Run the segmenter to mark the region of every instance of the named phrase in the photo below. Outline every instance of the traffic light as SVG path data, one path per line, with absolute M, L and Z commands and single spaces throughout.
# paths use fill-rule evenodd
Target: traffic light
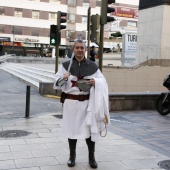
M 59 11 L 57 13 L 57 27 L 59 32 L 61 29 L 65 29 L 66 27 L 66 25 L 61 25 L 61 23 L 66 23 L 67 19 L 66 20 L 67 14 L 67 13 Z
M 115 18 L 113 17 L 107 16 L 107 13 L 110 13 L 115 12 L 115 9 L 111 7 L 108 7 L 108 3 L 109 4 L 115 3 L 115 0 L 102 0 L 101 3 L 101 24 L 103 24 L 103 25 L 107 23 L 108 22 L 115 21 Z
M 67 28 L 66 27 L 66 25 L 61 25 L 61 23 L 66 23 L 67 19 L 66 20 L 67 13 L 66 13 L 59 11 L 57 13 L 57 33 L 56 31 L 57 35 L 58 38 L 57 39 L 57 44 L 60 45 L 61 39 L 61 34 L 60 30 L 63 29 Z
M 55 25 L 50 25 L 50 45 L 56 45 L 57 39 L 57 26 Z
M 100 15 L 96 14 L 97 15 L 92 15 L 91 18 L 91 25 L 90 29 L 91 27 L 91 31 L 90 38 L 91 42 L 93 42 L 97 44 L 99 44 L 100 38 L 99 32 L 100 26 Z

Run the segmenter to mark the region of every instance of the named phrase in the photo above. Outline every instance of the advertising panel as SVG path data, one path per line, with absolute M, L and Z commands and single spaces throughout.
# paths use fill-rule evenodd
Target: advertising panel
M 138 9 L 123 7 L 116 7 L 116 10 L 115 15 L 121 17 L 134 18 L 138 18 Z
M 10 41 L 10 37 L 0 37 L 0 42 L 6 41 Z
M 14 45 L 13 42 L 3 42 L 3 45 L 6 46 L 14 46 L 27 47 L 35 47 L 35 44 L 31 43 L 15 42 L 14 41 Z
M 123 43 L 122 50 L 123 48 L 122 55 L 122 63 L 123 65 L 127 65 L 131 66 L 135 64 L 136 60 L 137 44 L 137 33 L 127 33 L 123 34 Z
M 111 13 L 111 15 L 120 17 L 133 18 L 138 18 L 138 9 L 136 8 L 132 8 L 121 6 L 117 6 L 111 5 L 111 7 L 115 8 L 115 12 Z

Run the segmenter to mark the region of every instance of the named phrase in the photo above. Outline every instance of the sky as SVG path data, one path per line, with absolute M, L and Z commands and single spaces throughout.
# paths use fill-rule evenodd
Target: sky
M 116 3 L 128 4 L 133 5 L 139 5 L 139 0 L 116 0 Z

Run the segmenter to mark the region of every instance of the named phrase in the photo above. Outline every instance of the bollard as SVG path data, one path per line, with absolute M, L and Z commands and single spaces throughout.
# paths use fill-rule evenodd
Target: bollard
M 29 118 L 30 106 L 30 86 L 27 85 L 26 94 L 26 103 L 25 116 L 27 118 Z

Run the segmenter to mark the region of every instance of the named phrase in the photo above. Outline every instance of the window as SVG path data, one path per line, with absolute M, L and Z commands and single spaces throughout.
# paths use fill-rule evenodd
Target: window
M 89 3 L 83 3 L 83 7 L 88 8 L 89 7 Z
M 130 27 L 137 27 L 137 22 L 133 21 L 128 21 L 127 26 Z
M 0 33 L 4 33 L 4 25 L 0 25 Z
M 68 31 L 70 30 L 66 31 L 66 37 L 70 40 L 68 41 L 75 40 L 75 32 L 73 31 Z
M 37 19 L 39 19 L 39 11 L 32 11 L 32 18 Z
M 32 36 L 39 36 L 39 29 L 37 28 L 32 28 Z
M 76 15 L 74 14 L 69 14 L 68 18 L 69 22 L 75 22 Z
M 22 9 L 18 8 L 16 8 L 14 14 L 15 17 L 22 17 Z
M 58 2 L 60 0 L 50 0 L 50 2 Z
M 96 7 L 101 7 L 101 1 L 96 1 Z
M 50 12 L 49 15 L 49 20 L 57 20 L 57 13 L 54 13 Z
M 4 15 L 4 10 L 5 12 L 4 8 L 5 7 L 0 7 L 0 15 Z
M 82 24 L 87 24 L 87 17 L 86 16 L 82 16 Z
M 76 6 L 76 0 L 68 0 L 68 5 L 71 6 Z
M 22 27 L 18 26 L 15 26 L 14 29 L 14 34 L 21 35 L 22 35 Z

